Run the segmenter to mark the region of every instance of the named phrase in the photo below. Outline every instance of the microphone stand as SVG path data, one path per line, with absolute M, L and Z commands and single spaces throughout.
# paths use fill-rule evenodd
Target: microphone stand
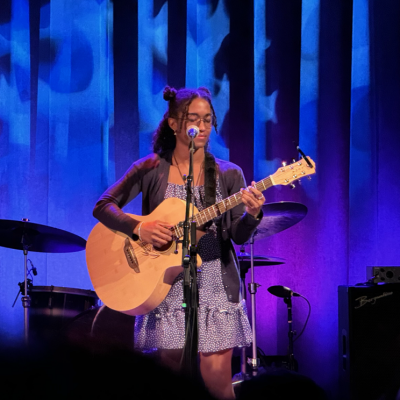
M 198 300 L 197 277 L 197 255 L 196 232 L 196 221 L 190 221 L 189 215 L 190 205 L 192 204 L 193 160 L 193 155 L 195 150 L 193 137 L 190 144 L 189 174 L 186 180 L 186 206 L 185 219 L 183 227 L 182 256 L 182 265 L 184 268 L 183 291 L 183 306 L 185 309 L 185 343 L 182 357 L 181 370 L 193 378 L 197 378 L 197 363 L 198 341 Z
M 298 372 L 298 365 L 296 360 L 294 357 L 294 347 L 293 347 L 295 331 L 293 329 L 292 306 L 292 297 L 295 296 L 300 297 L 304 297 L 286 287 L 278 285 L 279 286 L 272 286 L 268 288 L 268 291 L 275 296 L 283 298 L 284 302 L 287 306 L 288 332 L 289 345 L 288 346 L 288 354 L 286 358 L 287 362 L 288 369 L 294 371 Z M 268 357 L 272 360 L 276 359 L 276 362 L 283 357 L 276 356 L 278 357 L 271 356 L 273 357 Z
M 288 364 L 289 370 L 293 371 L 297 371 L 297 366 L 296 361 L 294 357 L 293 341 L 294 333 L 292 326 L 292 294 L 291 294 L 284 297 L 284 301 L 287 306 L 288 316 L 288 330 L 289 328 L 288 335 L 289 340 L 288 351 Z

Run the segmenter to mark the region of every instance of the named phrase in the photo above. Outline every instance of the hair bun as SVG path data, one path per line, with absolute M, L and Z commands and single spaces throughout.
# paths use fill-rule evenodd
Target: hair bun
M 164 100 L 169 101 L 175 99 L 177 92 L 178 91 L 174 88 L 167 86 L 164 88 L 163 95 Z

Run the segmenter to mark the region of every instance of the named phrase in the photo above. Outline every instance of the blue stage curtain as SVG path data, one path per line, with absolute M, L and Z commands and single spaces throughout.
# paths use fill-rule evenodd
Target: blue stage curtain
M 256 281 L 262 285 L 257 292 L 257 336 L 259 346 L 268 354 L 285 354 L 287 343 L 285 304 L 266 291 L 270 285 L 285 285 L 307 297 L 314 308 L 308 327 L 294 349 L 302 372 L 317 381 L 334 397 L 337 386 L 337 286 L 366 281 L 366 266 L 400 264 L 397 249 L 400 226 L 398 207 L 400 187 L 397 183 L 397 164 L 400 147 L 400 114 L 398 110 L 400 87 L 400 3 L 388 0 L 291 1 L 165 0 L 115 1 L 108 0 L 54 1 L 2 0 L 0 11 L 0 219 L 28 218 L 33 222 L 59 228 L 87 238 L 96 222 L 91 213 L 96 200 L 105 189 L 123 174 L 133 161 L 151 152 L 152 135 L 167 106 L 161 95 L 165 86 L 207 86 L 212 92 L 218 119 L 218 133 L 212 132 L 211 149 L 215 155 L 240 165 L 248 183 L 275 173 L 283 161 L 298 159 L 297 144 L 317 163 L 317 173 L 310 181 L 305 179 L 292 190 L 287 186 L 275 186 L 265 193 L 267 202 L 288 201 L 300 202 L 308 207 L 308 214 L 304 220 L 283 232 L 255 242 L 255 254 L 282 257 L 287 260 L 283 265 L 256 268 Z M 0 334 L 9 339 L 20 337 L 23 327 L 21 301 L 11 308 L 23 275 L 23 255 L 21 251 L 0 247 Z M 92 287 L 86 270 L 85 253 L 49 254 L 31 252 L 29 257 L 40 272 L 33 284 L 88 289 Z M 293 308 L 295 329 L 299 332 L 306 317 L 307 305 L 297 298 Z M 125 209 L 138 215 L 141 211 L 139 197 Z

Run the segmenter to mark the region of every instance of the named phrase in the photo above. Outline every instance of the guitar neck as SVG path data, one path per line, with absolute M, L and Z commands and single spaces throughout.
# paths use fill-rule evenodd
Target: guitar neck
M 196 222 L 196 226 L 199 227 L 203 225 L 213 219 L 219 216 L 242 203 L 242 196 L 241 192 L 237 192 L 223 200 L 205 209 L 194 216 L 193 221 Z M 264 191 L 273 186 L 273 184 L 270 176 L 256 183 L 255 187 L 260 191 Z M 176 225 L 175 225 L 173 229 L 177 238 L 183 237 L 183 226 L 182 222 Z

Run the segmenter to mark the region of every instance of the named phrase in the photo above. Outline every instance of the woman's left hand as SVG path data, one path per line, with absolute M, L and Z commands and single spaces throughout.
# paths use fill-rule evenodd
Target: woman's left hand
M 251 185 L 246 188 L 242 188 L 241 191 L 243 203 L 245 204 L 247 213 L 251 214 L 253 217 L 257 218 L 259 214 L 264 203 L 265 199 L 261 191 L 255 188 L 256 182 L 252 181 Z

